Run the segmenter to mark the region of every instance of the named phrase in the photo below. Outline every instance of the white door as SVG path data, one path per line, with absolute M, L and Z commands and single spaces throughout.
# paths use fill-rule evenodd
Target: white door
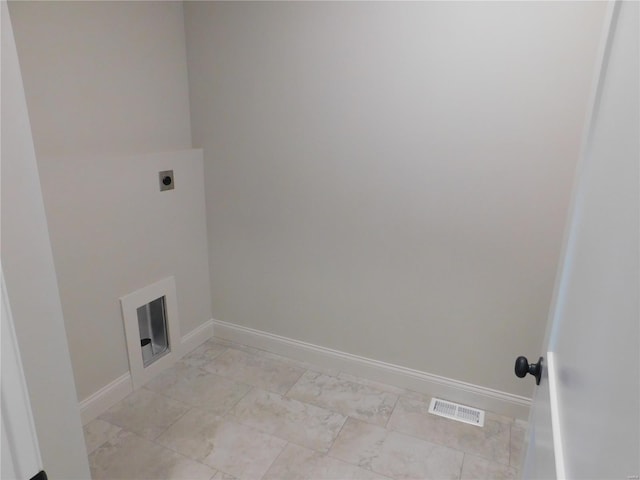
M 567 233 L 563 264 L 559 272 L 545 348 L 542 380 L 535 393 L 529 432 L 529 440 L 523 474 L 525 478 L 547 478 L 637 479 L 640 474 L 640 321 L 639 302 L 640 128 L 640 30 L 639 25 L 640 3 L 630 1 L 611 4 L 607 17 L 593 102 L 575 186 L 571 217 Z
M 43 468 L 25 379 L 18 344 L 16 338 L 3 275 L 0 267 L 0 303 L 1 325 L 1 377 L 0 400 L 1 412 L 0 419 L 1 441 L 1 455 L 0 478 L 8 480 L 28 479 L 33 477 Z

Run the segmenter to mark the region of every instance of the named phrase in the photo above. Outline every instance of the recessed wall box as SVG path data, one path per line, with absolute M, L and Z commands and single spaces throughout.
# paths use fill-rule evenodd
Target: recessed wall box
M 131 377 L 134 389 L 139 388 L 156 375 L 173 365 L 177 359 L 176 346 L 180 345 L 181 337 L 179 327 L 175 281 L 173 277 L 169 277 L 147 286 L 120 298 L 128 352 Z

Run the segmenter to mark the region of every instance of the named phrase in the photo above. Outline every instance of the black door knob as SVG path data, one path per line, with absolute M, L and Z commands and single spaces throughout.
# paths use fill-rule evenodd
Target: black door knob
M 536 378 L 536 384 L 539 385 L 542 373 L 542 365 L 543 357 L 540 357 L 537 363 L 530 364 L 526 357 L 521 356 L 516 359 L 515 366 L 515 373 L 519 378 L 523 378 L 528 373 L 532 375 Z

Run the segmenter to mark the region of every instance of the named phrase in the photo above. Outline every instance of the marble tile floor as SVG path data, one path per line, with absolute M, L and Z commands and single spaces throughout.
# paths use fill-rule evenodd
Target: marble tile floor
M 522 459 L 526 423 L 487 412 L 485 427 L 479 428 L 428 414 L 429 397 L 399 388 L 320 368 L 249 347 L 217 339 L 211 339 L 163 373 L 85 426 L 84 430 L 93 480 L 187 479 L 192 480 L 327 480 L 452 479 L 516 479 Z

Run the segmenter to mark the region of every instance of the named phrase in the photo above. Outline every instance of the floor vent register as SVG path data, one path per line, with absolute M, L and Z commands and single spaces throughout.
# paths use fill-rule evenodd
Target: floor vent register
M 476 426 L 483 427 L 484 423 L 485 411 L 462 405 L 436 398 L 432 398 L 429 409 L 429 413 Z

